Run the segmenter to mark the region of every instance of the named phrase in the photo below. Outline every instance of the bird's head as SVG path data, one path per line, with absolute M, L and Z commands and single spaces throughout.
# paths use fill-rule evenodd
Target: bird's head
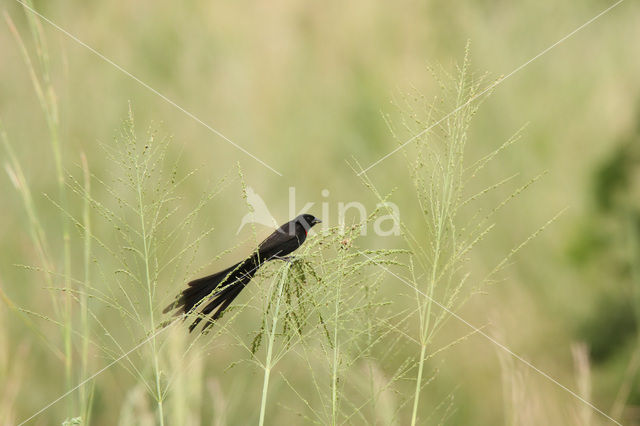
M 322 222 L 321 220 L 310 214 L 303 214 L 296 217 L 295 221 L 300 224 L 304 227 L 305 231 L 307 231 L 313 226 Z

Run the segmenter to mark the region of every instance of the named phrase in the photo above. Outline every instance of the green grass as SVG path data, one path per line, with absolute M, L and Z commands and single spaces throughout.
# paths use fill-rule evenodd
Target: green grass
M 506 72 L 593 14 L 596 4 L 566 7 L 529 1 L 498 12 L 489 5 L 329 5 L 321 12 L 276 3 L 265 18 L 230 4 L 157 8 L 142 2 L 129 11 L 117 5 L 51 5 L 39 10 L 279 170 L 282 178 L 239 156 L 237 152 L 134 85 L 26 11 L 8 5 L 0 40 L 6 76 L 0 83 L 0 132 L 5 179 L 0 183 L 7 202 L 0 225 L 0 318 L 5 326 L 0 332 L 0 422 L 15 425 L 111 362 L 118 362 L 48 409 L 36 420 L 46 424 L 441 424 L 604 424 L 604 419 L 554 385 L 544 380 L 451 316 L 457 313 L 616 418 L 633 421 L 638 365 L 636 327 L 626 336 L 605 332 L 609 319 L 595 304 L 604 293 L 626 321 L 637 324 L 635 305 L 637 278 L 635 215 L 633 171 L 615 192 L 615 205 L 580 222 L 592 174 L 603 181 L 593 190 L 601 199 L 622 167 L 603 163 L 600 174 L 592 172 L 619 136 L 633 147 L 632 89 L 619 87 L 619 81 L 631 82 L 639 61 L 617 41 L 638 35 L 633 12 L 608 16 L 597 31 L 585 32 L 478 101 L 469 104 L 359 179 L 354 174 L 425 128 L 496 82 L 476 69 Z M 357 200 L 371 207 L 367 217 L 312 232 L 293 263 L 273 262 L 264 267 L 220 322 L 206 335 L 188 335 L 185 324 L 159 313 L 189 280 L 239 261 L 270 231 L 257 226 L 236 237 L 237 221 L 246 211 L 247 185 L 259 191 L 278 220 L 286 220 L 286 189 L 293 184 L 301 200 L 316 201 L 312 213 L 320 213 L 320 203 Z M 399 214 L 401 235 L 383 238 L 358 232 L 388 214 Z M 464 51 L 467 36 L 474 39 L 474 61 L 467 50 L 460 65 L 425 70 L 424 59 L 449 64 Z M 599 52 L 599 61 L 583 61 L 587 44 Z M 613 157 L 635 171 L 634 154 Z M 149 16 L 141 28 L 131 16 Z M 153 44 L 169 40 L 169 51 Z M 601 359 L 589 351 L 604 347 Z M 336 225 L 334 209 L 326 222 Z M 385 201 L 401 206 L 397 213 Z

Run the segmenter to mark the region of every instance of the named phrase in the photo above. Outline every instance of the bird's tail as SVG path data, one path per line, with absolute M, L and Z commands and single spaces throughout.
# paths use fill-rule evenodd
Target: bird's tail
M 203 330 L 209 326 L 222 315 L 224 311 L 252 279 L 261 264 L 255 255 L 245 260 L 217 273 L 191 281 L 186 289 L 181 292 L 175 301 L 164 309 L 163 314 L 177 308 L 176 315 L 189 313 L 199 306 L 205 303 L 204 299 L 215 291 L 210 300 L 200 311 L 198 316 L 190 326 L 188 330 L 192 331 L 205 317 L 213 312 L 212 316 L 208 318 Z

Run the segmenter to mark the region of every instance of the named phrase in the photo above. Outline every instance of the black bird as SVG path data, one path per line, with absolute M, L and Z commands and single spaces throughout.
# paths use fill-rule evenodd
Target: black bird
M 200 302 L 215 291 L 210 300 L 200 311 L 198 316 L 189 328 L 190 332 L 194 330 L 201 320 L 213 312 L 204 326 L 202 332 L 222 315 L 225 310 L 251 280 L 257 271 L 265 262 L 276 259 L 287 260 L 286 256 L 302 245 L 306 239 L 308 230 L 316 224 L 322 222 L 311 214 L 302 214 L 281 226 L 263 241 L 252 255 L 246 259 L 228 268 L 214 274 L 188 282 L 188 287 L 177 296 L 176 301 L 165 308 L 163 314 L 177 308 L 176 315 L 189 313 L 203 303 Z

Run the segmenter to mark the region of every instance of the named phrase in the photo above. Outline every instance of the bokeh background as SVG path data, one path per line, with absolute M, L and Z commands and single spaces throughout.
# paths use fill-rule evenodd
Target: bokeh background
M 109 142 L 127 114 L 130 103 L 141 131 L 152 122 L 172 138 L 170 153 L 183 155 L 180 168 L 199 172 L 182 190 L 184 204 L 194 204 L 208 183 L 233 172 L 239 161 L 246 181 L 264 199 L 278 222 L 288 221 L 288 187 L 295 186 L 299 204 L 328 202 L 333 225 L 339 201 L 376 205 L 348 163 L 367 166 L 396 147 L 382 115 L 394 112 L 393 100 L 403 93 L 436 94 L 438 87 L 429 66 L 454 71 L 470 39 L 471 67 L 477 73 L 489 72 L 488 82 L 507 74 L 609 6 L 611 1 L 503 1 L 287 2 L 141 2 L 35 2 L 36 10 L 283 174 L 278 176 L 49 24 L 42 23 L 51 63 L 51 78 L 59 108 L 60 135 L 64 167 L 74 171 L 85 153 L 91 171 L 99 175 L 111 167 L 98 145 Z M 499 85 L 485 102 L 472 123 L 468 156 L 473 159 L 492 151 L 528 122 L 521 141 L 502 154 L 483 177 L 485 187 L 517 172 L 520 186 L 543 171 L 546 175 L 513 201 L 495 221 L 499 224 L 470 263 L 475 270 L 487 270 L 564 208 L 563 214 L 515 256 L 499 283 L 472 299 L 459 314 L 475 325 L 485 325 L 498 340 L 576 393 L 587 370 L 591 384 L 588 399 L 608 414 L 623 399 L 618 418 L 631 425 L 640 422 L 638 303 L 640 256 L 640 57 L 638 53 L 640 6 L 628 0 Z M 454 393 L 454 410 L 446 424 L 565 424 L 569 421 L 608 424 L 600 414 L 576 418 L 584 404 L 480 336 L 471 336 L 438 361 L 439 376 L 425 392 L 425 401 Z M 60 215 L 43 194 L 56 194 L 55 170 L 47 127 L 16 39 L 4 18 L 0 26 L 0 120 L 22 164 L 52 246 L 61 245 Z M 66 389 L 61 361 L 35 337 L 33 327 L 56 334 L 51 322 L 30 314 L 30 323 L 4 302 L 0 306 L 0 408 L 8 425 L 32 414 Z M 36 273 L 14 265 L 37 263 L 22 202 L 7 173 L 0 180 L 0 286 L 8 299 L 25 310 L 51 316 L 50 297 Z M 230 353 L 211 353 L 197 373 L 210 384 L 203 392 L 217 394 L 225 414 L 200 418 L 193 424 L 245 424 L 256 421 L 256 413 L 246 407 L 262 377 L 248 364 L 225 372 L 234 355 Z M 242 240 L 235 232 L 247 208 L 236 181 L 209 206 L 206 214 L 217 229 L 199 255 L 200 262 Z M 116 366 L 98 377 L 94 424 L 154 422 L 140 415 L 135 421 L 120 414 L 136 380 Z M 398 188 L 393 196 L 407 225 L 418 223 L 403 156 L 397 153 L 368 172 L 383 192 Z M 2 12 L 14 22 L 29 49 L 35 48 L 22 6 L 13 0 L 2 1 Z M 60 424 L 68 414 L 60 403 L 35 420 L 36 424 Z M 306 422 L 273 404 L 267 424 Z M 400 247 L 401 239 L 367 239 L 373 247 Z M 387 295 L 408 291 L 391 277 L 383 283 Z M 452 340 L 469 331 L 452 321 L 446 333 Z M 498 204 L 510 191 L 506 189 L 487 195 L 486 205 Z M 407 424 L 407 418 L 401 415 L 395 424 Z

